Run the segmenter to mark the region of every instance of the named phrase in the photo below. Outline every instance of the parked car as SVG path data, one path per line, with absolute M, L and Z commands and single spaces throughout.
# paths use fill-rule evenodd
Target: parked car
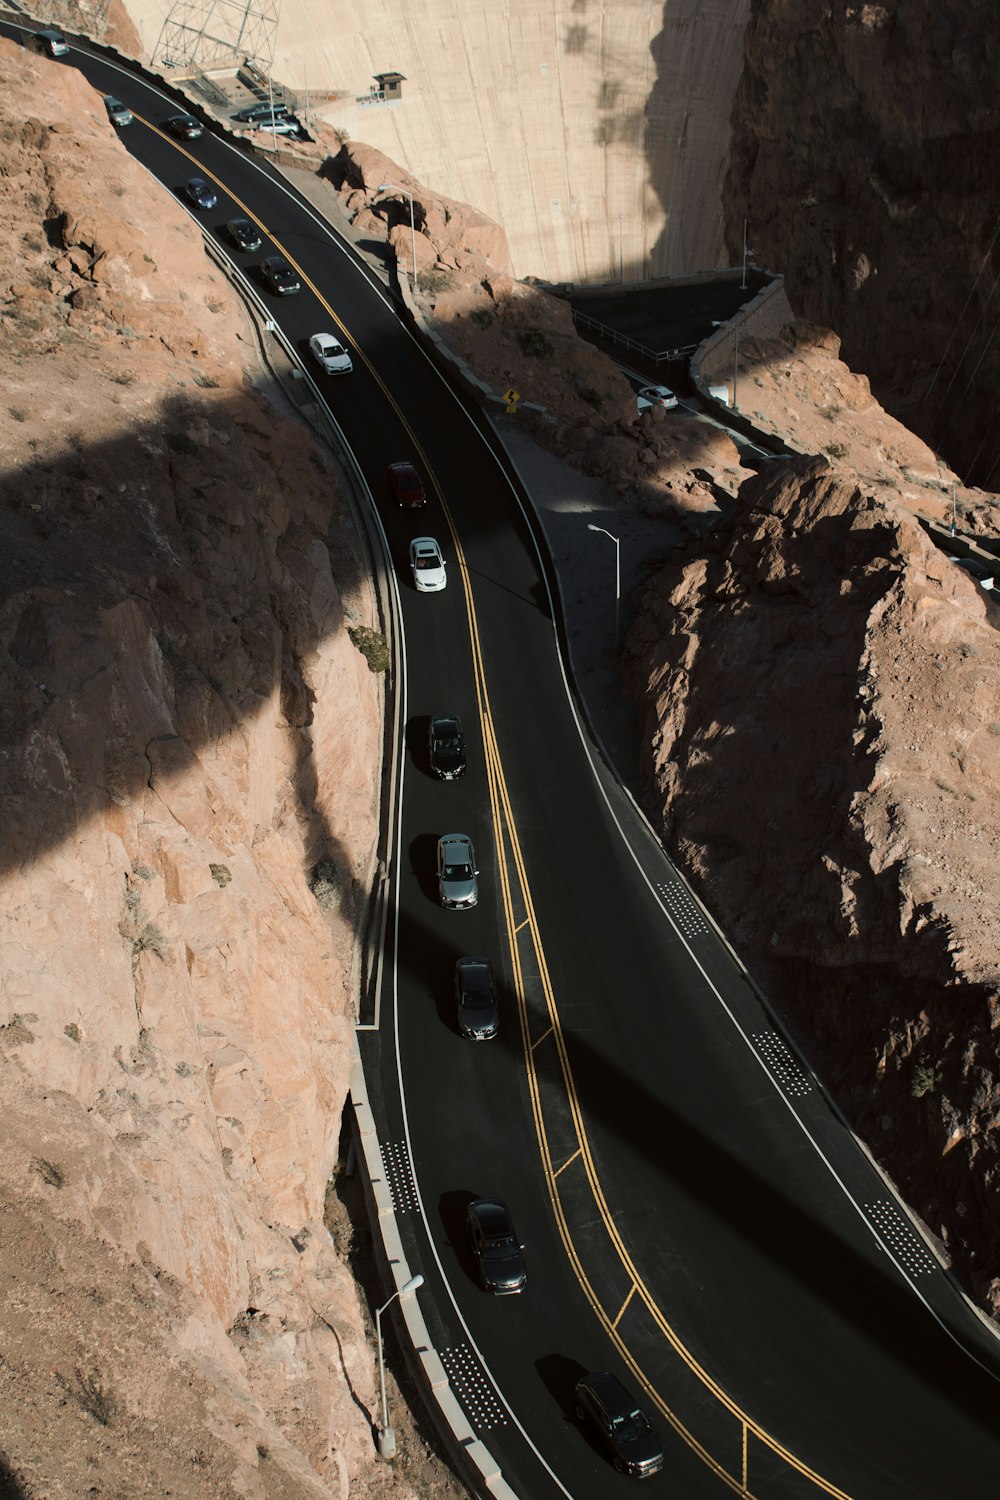
M 271 256 L 261 262 L 261 274 L 272 291 L 279 295 L 290 295 L 301 291 L 301 284 L 295 271 L 281 256 Z
M 444 780 L 456 779 L 464 775 L 466 768 L 465 742 L 461 721 L 455 714 L 431 717 L 429 731 L 429 763 L 434 774 Z
M 580 1379 L 575 1385 L 577 1418 L 589 1426 L 609 1453 L 617 1470 L 639 1477 L 648 1477 L 660 1471 L 665 1463 L 662 1443 L 647 1414 L 615 1376 L 608 1371 L 595 1371 Z
M 232 119 L 237 122 L 246 123 L 267 119 L 282 117 L 289 113 L 288 106 L 282 103 L 267 101 L 259 101 L 241 109 L 233 114 Z
M 194 177 L 188 180 L 184 190 L 187 198 L 196 208 L 205 210 L 215 208 L 218 202 L 217 194 L 213 187 L 204 179 L 200 177 Z
M 309 341 L 309 348 L 314 357 L 326 373 L 350 373 L 353 368 L 351 357 L 344 345 L 333 334 L 322 332 L 312 336 Z
M 456 960 L 454 976 L 458 1029 L 463 1037 L 476 1041 L 493 1039 L 498 1035 L 499 1013 L 495 981 L 491 961 L 486 957 L 464 957 Z
M 262 238 L 255 224 L 244 218 L 236 218 L 227 222 L 227 233 L 230 240 L 237 250 L 244 252 L 253 252 L 259 250 L 262 246 Z
M 196 118 L 189 114 L 179 114 L 169 117 L 165 122 L 165 129 L 176 138 L 183 140 L 192 140 L 200 138 L 203 134 L 203 127 Z
M 51 57 L 56 58 L 67 55 L 69 51 L 69 46 L 61 32 L 54 28 L 44 28 L 33 34 L 35 48 Z
M 410 543 L 410 561 L 416 589 L 421 592 L 440 591 L 446 587 L 446 567 L 439 545 L 433 537 L 417 537 Z
M 271 117 L 253 122 L 253 129 L 258 132 L 263 132 L 278 136 L 299 137 L 302 133 L 302 128 L 299 122 L 295 117 L 290 115 L 279 118 Z
M 498 1200 L 479 1199 L 469 1204 L 467 1210 L 467 1222 L 472 1248 L 477 1261 L 482 1287 L 487 1291 L 497 1295 L 519 1294 L 526 1286 L 526 1270 L 522 1252 L 523 1246 L 519 1244 L 506 1204 Z
M 639 389 L 637 397 L 637 405 L 639 413 L 653 406 L 658 406 L 664 409 L 675 409 L 678 404 L 678 399 L 673 391 L 663 385 L 651 385 Z
M 400 506 L 410 508 L 422 506 L 426 501 L 425 487 L 414 464 L 403 461 L 390 464 L 388 468 L 388 476 L 394 498 Z
M 124 127 L 133 123 L 134 117 L 132 113 L 123 102 L 111 95 L 104 95 L 103 100 L 110 122 L 117 127 Z
M 465 834 L 450 834 L 439 837 L 437 848 L 437 867 L 439 898 L 443 907 L 456 910 L 473 908 L 478 903 L 478 885 L 473 846 L 470 839 Z

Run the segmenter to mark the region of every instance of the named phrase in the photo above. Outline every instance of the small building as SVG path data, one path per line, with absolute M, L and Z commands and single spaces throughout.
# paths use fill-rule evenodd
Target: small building
M 397 72 L 392 71 L 374 75 L 377 91 L 387 103 L 401 99 L 401 83 L 406 80 L 404 75 Z

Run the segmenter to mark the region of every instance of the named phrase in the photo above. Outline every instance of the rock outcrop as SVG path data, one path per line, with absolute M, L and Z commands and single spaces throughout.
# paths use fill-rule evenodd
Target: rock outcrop
M 0 284 L 4 480 L 0 514 L 0 779 L 4 800 L 0 910 L 0 1085 L 7 1145 L 0 1163 L 4 1461 L 26 1493 L 315 1497 L 383 1488 L 372 1455 L 373 1366 L 354 1284 L 324 1229 L 324 1202 L 348 1086 L 355 930 L 378 816 L 381 693 L 345 626 L 375 620 L 349 514 L 323 451 L 253 388 L 273 384 L 256 363 L 253 333 L 187 215 L 122 149 L 98 96 L 76 72 L 0 42 L 0 216 L 7 253 Z
M 1000 452 L 994 432 L 1000 349 L 994 335 L 995 232 L 1000 210 L 1000 191 L 996 171 L 996 79 L 1000 56 L 1000 11 L 991 0 L 917 0 L 902 4 L 815 0 L 758 0 L 745 36 L 745 63 L 734 106 L 731 160 L 724 195 L 730 254 L 739 257 L 745 219 L 757 260 L 782 271 L 796 312 L 839 331 L 848 363 L 868 374 L 879 401 L 939 451 L 967 482 L 996 490 Z
M 984 597 L 970 578 L 932 546 L 910 512 L 818 458 L 776 465 L 746 485 L 696 557 L 661 570 L 640 598 L 640 618 L 628 641 L 633 686 L 648 715 L 652 782 L 668 839 L 745 957 L 787 1014 L 854 1123 L 947 1249 L 959 1273 L 986 1308 L 1000 1313 L 1000 1234 L 997 1120 L 1000 1109 L 1000 925 L 994 896 L 1000 848 L 1000 638 Z

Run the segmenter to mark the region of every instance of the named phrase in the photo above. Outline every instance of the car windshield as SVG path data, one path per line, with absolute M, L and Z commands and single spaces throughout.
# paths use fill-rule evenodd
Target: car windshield
M 457 752 L 460 748 L 458 735 L 456 731 L 450 731 L 448 732 L 442 732 L 435 736 L 434 743 L 434 749 L 437 751 L 448 752 Z
M 618 1415 L 612 1418 L 612 1429 L 619 1438 L 634 1438 L 650 1430 L 651 1425 L 648 1418 L 641 1409 L 636 1408 L 631 1413 Z
M 472 872 L 471 866 L 467 863 L 446 863 L 444 867 L 444 878 L 447 880 L 467 880 L 471 878 Z

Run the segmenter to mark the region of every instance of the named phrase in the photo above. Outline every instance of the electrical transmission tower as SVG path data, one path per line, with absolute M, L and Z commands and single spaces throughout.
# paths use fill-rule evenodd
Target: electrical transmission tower
M 154 49 L 152 62 L 165 68 L 194 67 L 202 70 L 213 67 L 238 66 L 244 60 L 251 60 L 267 77 L 271 74 L 281 0 L 174 0 Z

